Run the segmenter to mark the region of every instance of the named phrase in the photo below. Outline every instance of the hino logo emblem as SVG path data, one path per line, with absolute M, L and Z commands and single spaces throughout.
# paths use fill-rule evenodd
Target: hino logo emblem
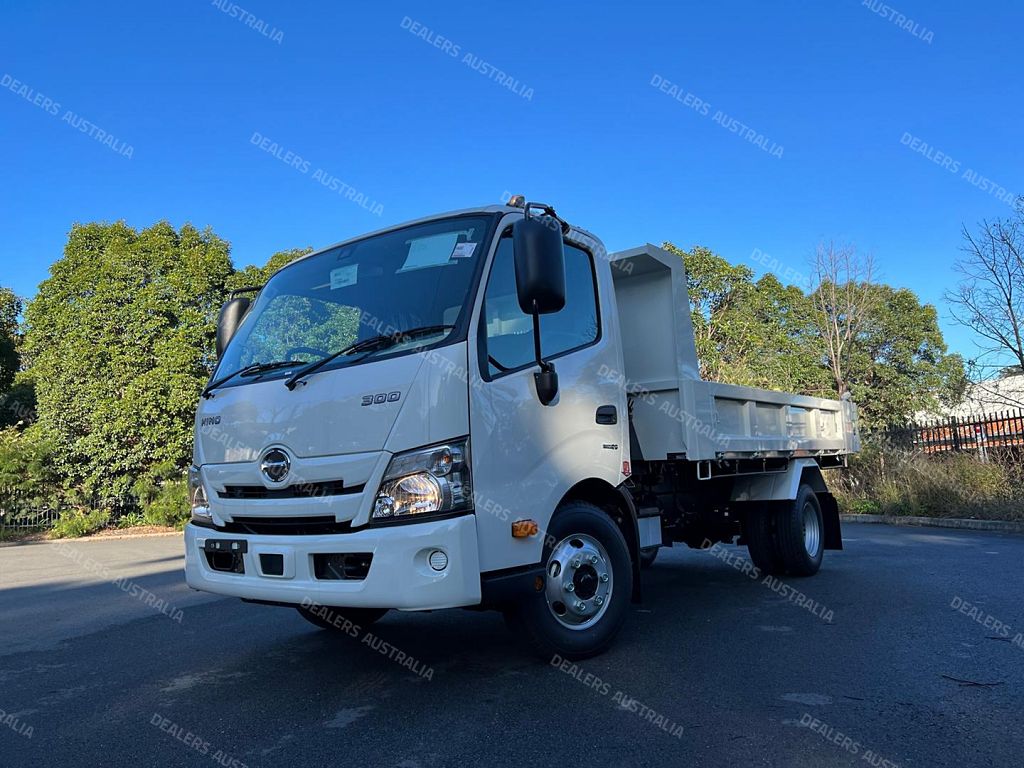
M 264 476 L 272 483 L 280 483 L 286 478 L 290 470 L 291 461 L 287 453 L 279 448 L 272 448 L 263 455 L 260 461 L 260 469 Z

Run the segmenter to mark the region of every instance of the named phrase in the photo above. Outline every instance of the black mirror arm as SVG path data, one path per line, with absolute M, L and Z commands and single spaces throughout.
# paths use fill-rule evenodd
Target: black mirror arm
M 524 210 L 524 218 L 530 218 L 530 208 L 537 208 L 542 211 L 542 215 L 546 214 L 559 223 L 560 228 L 562 235 L 568 235 L 571 230 L 571 225 L 566 221 L 560 218 L 553 207 L 547 204 L 531 202 L 526 204 Z
M 533 316 L 533 322 L 534 342 L 536 363 L 540 367 L 540 371 L 533 373 L 539 399 L 542 405 L 547 406 L 553 401 L 558 392 L 558 377 L 553 364 L 543 359 L 541 347 L 540 316 L 535 310 Z
M 549 370 L 553 368 L 552 364 L 543 359 L 541 347 L 540 316 L 535 310 L 533 313 L 533 334 L 535 357 L 537 365 L 543 370 Z

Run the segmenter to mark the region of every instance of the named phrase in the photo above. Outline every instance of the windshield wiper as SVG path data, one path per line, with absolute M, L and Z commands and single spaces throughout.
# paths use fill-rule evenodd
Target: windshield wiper
M 372 337 L 352 344 L 325 357 L 313 362 L 298 370 L 287 379 L 286 386 L 292 391 L 303 379 L 339 357 L 359 352 L 367 352 L 359 360 L 374 352 L 395 346 L 414 337 L 439 333 L 453 329 L 455 326 L 448 324 L 439 324 L 420 327 Z
M 263 363 L 257 362 L 221 377 L 209 383 L 201 394 L 203 398 L 208 399 L 212 397 L 212 391 L 230 380 L 240 376 L 249 376 L 264 373 L 273 370 L 282 368 L 306 365 L 303 361 L 293 360 Z

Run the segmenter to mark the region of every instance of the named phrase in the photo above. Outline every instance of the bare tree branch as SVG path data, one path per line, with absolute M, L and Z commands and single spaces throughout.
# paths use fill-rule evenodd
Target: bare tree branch
M 1019 209 L 1016 218 L 981 222 L 975 235 L 963 227 L 963 255 L 955 266 L 962 278 L 956 289 L 946 293 L 953 319 L 976 334 L 979 353 L 973 367 L 979 386 L 989 379 L 980 372 L 992 367 L 1024 367 L 1024 209 Z M 1006 405 L 1023 406 L 1020 400 L 1006 399 Z M 983 391 L 994 389 L 986 386 Z
M 849 364 L 855 341 L 865 329 L 872 310 L 873 294 L 870 287 L 874 277 L 875 266 L 872 256 L 859 254 L 853 245 L 837 245 L 831 242 L 818 244 L 812 264 L 815 287 L 812 295 L 817 311 L 819 330 L 825 343 L 828 365 L 840 397 L 848 391 Z

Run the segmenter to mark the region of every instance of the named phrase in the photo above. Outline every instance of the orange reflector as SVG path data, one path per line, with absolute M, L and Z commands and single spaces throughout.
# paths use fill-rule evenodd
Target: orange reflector
M 512 523 L 512 536 L 516 538 L 524 538 L 536 535 L 539 531 L 539 527 L 537 522 L 533 520 L 517 520 Z
M 626 477 L 631 476 L 631 467 L 629 461 L 622 461 L 622 474 Z

